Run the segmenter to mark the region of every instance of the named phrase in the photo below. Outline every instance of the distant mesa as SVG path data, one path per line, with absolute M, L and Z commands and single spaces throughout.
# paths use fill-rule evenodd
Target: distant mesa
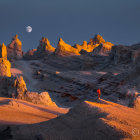
M 18 60 L 16 59 L 21 59 L 23 56 L 22 46 L 22 42 L 18 39 L 18 35 L 15 35 L 12 39 L 11 43 L 7 46 L 7 50 L 8 58 L 9 60 L 13 59 Z

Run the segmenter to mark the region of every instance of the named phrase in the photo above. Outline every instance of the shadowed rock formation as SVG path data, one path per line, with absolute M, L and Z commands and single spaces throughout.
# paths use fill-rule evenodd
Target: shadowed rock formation
M 15 60 L 20 59 L 23 57 L 22 44 L 22 42 L 18 39 L 18 35 L 15 35 L 12 40 L 10 44 L 7 46 L 7 52 L 9 61 L 10 60 L 15 59 Z
M 37 49 L 33 49 L 28 51 L 24 54 L 23 59 L 29 60 L 36 59 L 36 57 L 35 52 L 36 54 Z
M 55 51 L 55 54 L 59 56 L 69 56 L 80 55 L 78 49 L 75 48 L 70 45 L 65 43 L 62 39 L 63 38 L 60 38 L 58 44 L 58 45 Z

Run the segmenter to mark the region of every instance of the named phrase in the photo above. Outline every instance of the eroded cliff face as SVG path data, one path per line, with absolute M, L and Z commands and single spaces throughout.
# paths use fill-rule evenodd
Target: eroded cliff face
M 79 51 L 77 51 L 79 50 L 66 43 L 61 39 L 63 38 L 60 38 L 58 44 L 58 45 L 55 51 L 55 55 L 62 56 L 69 56 L 80 55 Z
M 22 42 L 18 39 L 18 35 L 15 35 L 12 40 L 11 43 L 7 46 L 7 50 L 8 58 L 9 60 L 13 59 L 18 60 L 16 59 L 21 59 L 23 56 L 22 46 Z

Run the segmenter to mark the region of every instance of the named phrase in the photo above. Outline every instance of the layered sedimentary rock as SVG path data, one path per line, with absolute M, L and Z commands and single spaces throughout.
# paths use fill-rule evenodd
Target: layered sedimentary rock
M 1 45 L 0 46 L 0 58 L 8 59 L 7 58 L 7 49 L 4 43 Z
M 22 46 L 22 42 L 18 39 L 18 35 L 15 35 L 12 40 L 10 44 L 7 46 L 7 50 L 8 58 L 9 60 L 14 59 L 21 59 L 23 56 Z
M 55 51 L 55 54 L 61 56 L 67 56 L 80 55 L 79 51 L 77 51 L 79 50 L 66 43 L 61 39 L 63 38 L 60 38 L 58 44 L 58 45 Z

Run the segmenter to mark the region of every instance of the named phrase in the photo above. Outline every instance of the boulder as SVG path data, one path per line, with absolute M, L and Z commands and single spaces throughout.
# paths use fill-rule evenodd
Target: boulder
M 55 54 L 59 56 L 69 56 L 80 55 L 79 51 L 77 51 L 79 50 L 75 48 L 70 45 L 65 43 L 62 39 L 63 38 L 60 38 L 58 44 L 58 45 L 55 51 Z
M 22 46 L 22 42 L 18 39 L 18 35 L 15 35 L 12 40 L 11 42 L 7 47 L 7 52 L 8 58 L 9 60 L 14 59 L 14 60 L 21 59 L 23 56 Z

